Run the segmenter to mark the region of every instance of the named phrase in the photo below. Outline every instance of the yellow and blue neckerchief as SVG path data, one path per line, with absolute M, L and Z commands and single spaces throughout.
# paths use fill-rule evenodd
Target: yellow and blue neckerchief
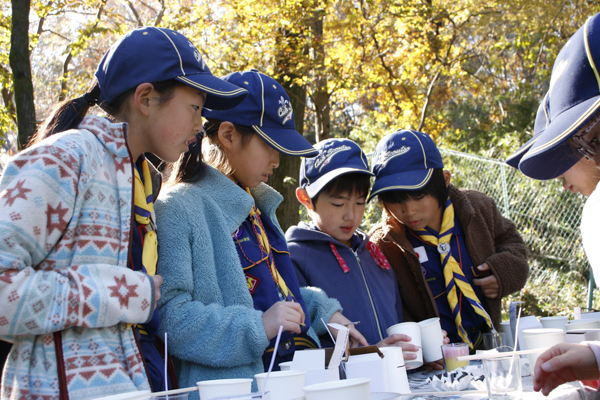
M 468 343 L 472 349 L 477 345 L 472 341 L 463 326 L 460 296 L 464 296 L 476 314 L 480 316 L 490 328 L 492 327 L 490 318 L 474 290 L 462 270 L 461 266 L 452 255 L 451 246 L 450 241 L 454 232 L 455 222 L 454 208 L 451 199 L 448 198 L 442 218 L 441 228 L 439 233 L 429 227 L 423 230 L 413 230 L 414 233 L 427 243 L 436 246 L 441 260 L 441 264 L 446 288 L 446 296 L 452 312 L 458 334 L 464 343 Z

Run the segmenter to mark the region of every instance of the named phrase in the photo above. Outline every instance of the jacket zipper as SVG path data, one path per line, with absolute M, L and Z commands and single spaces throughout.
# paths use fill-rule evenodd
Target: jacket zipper
M 384 339 L 381 329 L 379 319 L 377 313 L 371 293 L 368 285 L 366 279 L 362 265 L 358 255 L 358 252 L 351 250 L 355 257 L 357 261 L 367 292 L 373 312 L 373 313 L 380 338 L 380 341 Z

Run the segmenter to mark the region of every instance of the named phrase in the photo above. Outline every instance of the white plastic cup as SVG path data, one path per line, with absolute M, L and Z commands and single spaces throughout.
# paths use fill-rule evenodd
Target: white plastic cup
M 402 348 L 394 346 L 390 346 L 388 347 L 382 347 L 378 350 L 384 355 L 384 359 L 387 376 L 388 386 L 388 392 L 397 393 L 411 393 L 407 375 L 404 357 L 403 356 Z
M 561 343 L 566 343 L 566 334 L 561 328 L 557 328 L 548 329 L 544 328 L 542 329 L 527 329 L 523 330 L 523 338 L 525 342 L 525 346 L 527 350 L 540 349 L 546 349 Z M 539 353 L 529 354 L 528 357 L 530 361 L 530 370 L 533 371 L 537 359 L 542 352 Z
M 458 361 L 456 357 L 463 356 L 469 356 L 469 345 L 465 343 L 449 343 L 441 346 L 445 367 L 447 372 L 450 372 L 458 368 L 465 367 L 469 365 L 469 361 Z
M 442 359 L 441 347 L 443 344 L 443 334 L 439 317 L 435 317 L 418 322 L 421 328 L 421 338 L 423 357 L 425 362 L 433 362 Z
M 413 360 L 406 360 L 407 369 L 414 369 L 419 367 L 423 365 L 423 355 L 421 339 L 421 327 L 418 323 L 414 322 L 406 322 L 402 323 L 396 324 L 390 327 L 386 331 L 387 335 L 390 336 L 393 334 L 404 334 L 412 338 L 409 343 L 419 347 L 419 350 L 416 352 L 417 358 Z
M 543 327 L 548 329 L 555 328 L 566 330 L 565 327 L 568 323 L 569 322 L 568 317 L 564 316 L 550 316 L 548 317 L 542 317 L 541 316 L 540 321 Z
M 290 400 L 302 397 L 304 396 L 303 386 L 305 386 L 305 379 L 306 371 L 293 371 L 272 371 L 267 382 L 265 388 L 265 380 L 267 376 L 267 373 L 262 373 L 254 375 L 256 379 L 259 391 L 270 391 L 271 400 Z
M 287 371 L 291 370 L 291 368 L 293 361 L 286 361 L 288 362 L 283 362 L 279 363 L 280 370 L 283 371 Z
M 231 396 L 250 394 L 252 389 L 251 390 L 252 379 L 225 379 L 201 381 L 196 383 L 199 389 L 200 400 L 210 400 L 216 397 Z
M 600 320 L 600 312 L 588 312 L 584 313 L 581 313 L 581 319 L 596 320 Z
M 305 400 L 370 400 L 370 378 L 356 378 L 352 379 L 348 379 L 321 383 L 307 386 L 304 386 Z
M 567 325 L 566 326 L 565 325 L 566 331 L 581 330 L 596 329 L 600 329 L 600 320 L 580 319 L 581 320 L 576 320 L 572 321 Z

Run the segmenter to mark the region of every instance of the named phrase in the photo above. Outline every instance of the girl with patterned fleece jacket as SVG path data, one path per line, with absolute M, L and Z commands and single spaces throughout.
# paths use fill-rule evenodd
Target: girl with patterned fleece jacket
M 283 198 L 265 183 L 279 163 L 279 152 L 291 155 L 313 155 L 315 149 L 296 131 L 289 98 L 282 87 L 273 79 L 254 70 L 231 74 L 223 79 L 249 89 L 249 96 L 229 113 L 207 111 L 205 147 L 196 145 L 182 157 L 173 172 L 176 183 L 156 206 L 161 238 L 161 251 L 158 264 L 158 272 L 164 276 L 163 297 L 159 303 L 161 330 L 169 333 L 169 348 L 178 361 L 179 380 L 183 386 L 190 386 L 199 381 L 221 378 L 252 378 L 266 369 L 275 350 L 277 363 L 291 359 L 295 350 L 319 346 L 318 335 L 326 332 L 321 321 L 345 323 L 351 322 L 341 315 L 339 303 L 316 288 L 300 289 L 291 261 L 284 236 L 274 212 Z M 356 329 L 351 329 L 352 341 L 367 343 Z M 279 348 L 273 348 L 280 325 L 284 328 Z
M 8 163 L 0 184 L 0 302 L 0 337 L 14 343 L 2 375 L 1 399 L 87 399 L 125 392 L 151 389 L 133 324 L 155 327 L 154 312 L 162 277 L 153 275 L 156 259 L 156 241 L 151 207 L 161 181 L 153 179 L 153 170 L 142 154 L 151 151 L 164 160 L 175 161 L 202 128 L 201 110 L 203 106 L 220 106 L 213 97 L 198 90 L 196 86 L 219 88 L 243 95 L 246 91 L 215 79 L 198 58 L 199 53 L 185 37 L 167 29 L 143 28 L 128 33 L 114 45 L 103 59 L 96 73 L 97 81 L 84 96 L 61 104 L 41 128 L 32 146 L 20 153 Z M 98 103 L 115 121 L 86 114 L 89 108 Z

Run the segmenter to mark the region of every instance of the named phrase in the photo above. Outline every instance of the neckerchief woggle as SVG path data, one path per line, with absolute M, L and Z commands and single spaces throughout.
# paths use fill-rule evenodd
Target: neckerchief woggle
M 454 317 L 458 333 L 464 343 L 467 343 L 471 349 L 475 346 L 470 340 L 467 333 L 462 325 L 462 318 L 460 312 L 460 305 L 457 287 L 466 298 L 477 314 L 484 318 L 488 326 L 492 328 L 491 320 L 488 314 L 483 307 L 472 287 L 463 273 L 460 265 L 452 255 L 450 243 L 454 229 L 454 224 L 455 216 L 452 201 L 448 198 L 443 215 L 441 229 L 438 235 L 433 229 L 415 230 L 413 231 L 423 240 L 437 247 L 440 254 L 442 267 L 445 281 L 447 298 Z

